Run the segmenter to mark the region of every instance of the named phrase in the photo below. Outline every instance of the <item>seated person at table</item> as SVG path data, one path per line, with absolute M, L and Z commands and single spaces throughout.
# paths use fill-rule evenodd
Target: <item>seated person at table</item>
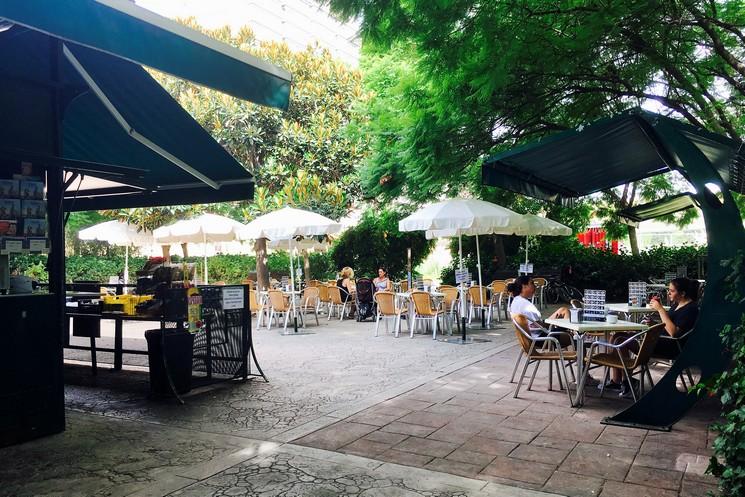
M 350 294 L 354 291 L 354 280 L 353 282 L 354 274 L 352 268 L 348 267 L 343 267 L 340 273 L 340 277 L 337 282 L 336 286 L 340 288 L 341 297 L 343 301 L 349 298 Z
M 387 271 L 383 268 L 378 268 L 378 275 L 373 281 L 374 286 L 376 291 L 392 291 L 392 284 L 387 275 Z
M 534 336 L 545 335 L 541 328 L 549 328 L 544 322 L 540 312 L 531 300 L 536 291 L 536 287 L 531 277 L 523 274 L 506 288 L 512 293 L 513 297 L 510 307 L 510 315 L 522 314 L 528 319 L 530 331 Z M 561 307 L 552 314 L 549 318 L 557 319 L 568 318 L 569 312 L 566 307 Z M 572 342 L 567 335 L 562 335 L 558 337 L 562 346 L 566 347 Z
M 695 324 L 698 317 L 699 310 L 696 301 L 698 297 L 699 285 L 698 281 L 686 278 L 676 278 L 671 281 L 668 288 L 668 300 L 671 304 L 669 310 L 665 310 L 659 299 L 653 298 L 650 302 L 650 307 L 658 312 L 660 322 L 665 324 L 665 332 L 672 337 L 678 337 L 691 330 Z M 673 341 L 660 338 L 656 345 L 652 356 L 673 359 L 677 357 L 679 353 L 678 344 Z M 621 396 L 629 393 L 627 383 L 622 384 L 622 370 L 614 368 L 611 372 L 611 379 L 606 385 L 605 389 L 621 389 Z M 614 336 L 613 343 L 621 343 L 633 335 L 626 333 L 618 333 Z M 622 355 L 628 355 L 629 351 L 636 353 L 638 349 L 638 343 L 632 342 L 622 351 Z M 638 380 L 632 378 L 632 384 L 636 387 Z

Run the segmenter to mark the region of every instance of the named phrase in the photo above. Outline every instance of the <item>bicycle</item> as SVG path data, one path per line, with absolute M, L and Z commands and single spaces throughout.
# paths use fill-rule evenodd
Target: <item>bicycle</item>
M 568 303 L 573 299 L 582 300 L 583 296 L 582 292 L 576 288 L 564 282 L 557 279 L 552 279 L 547 282 L 544 292 L 544 296 L 547 302 L 553 304 L 558 304 L 559 302 Z

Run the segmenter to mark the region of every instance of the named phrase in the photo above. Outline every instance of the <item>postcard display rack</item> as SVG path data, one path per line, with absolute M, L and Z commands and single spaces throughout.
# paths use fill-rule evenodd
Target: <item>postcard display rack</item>
M 16 253 L 48 253 L 49 243 L 47 236 L 47 209 L 43 176 L 35 175 L 33 165 L 24 162 L 16 174 L 0 176 L 0 255 Z
M 584 321 L 605 321 L 606 307 L 605 309 L 606 299 L 606 290 L 585 290 L 584 297 Z
M 628 285 L 629 286 L 628 293 L 628 304 L 631 306 L 642 306 L 646 304 L 647 294 L 647 282 L 629 282 Z

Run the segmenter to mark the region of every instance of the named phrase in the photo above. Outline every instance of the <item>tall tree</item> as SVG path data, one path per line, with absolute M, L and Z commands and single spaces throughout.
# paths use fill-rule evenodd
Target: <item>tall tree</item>
M 362 16 L 362 31 L 369 49 L 397 56 L 403 51 L 409 59 L 401 63 L 397 81 L 375 97 L 394 104 L 398 101 L 399 113 L 381 111 L 395 125 L 388 137 L 393 145 L 388 149 L 374 143 L 371 161 L 378 163 L 377 170 L 368 166 L 367 186 L 371 186 L 377 176 L 379 189 L 399 189 L 424 194 L 457 186 L 458 174 L 485 155 L 637 105 L 655 102 L 661 110 L 689 122 L 739 139 L 745 127 L 745 67 L 742 63 L 745 43 L 745 9 L 741 0 L 711 2 L 687 0 L 664 2 L 626 0 L 617 2 L 536 0 L 430 2 L 426 0 L 390 0 L 375 2 L 359 0 L 328 0 L 334 10 L 342 16 Z M 607 192 L 607 201 L 623 206 L 623 197 Z M 383 130 L 374 137 L 380 142 Z

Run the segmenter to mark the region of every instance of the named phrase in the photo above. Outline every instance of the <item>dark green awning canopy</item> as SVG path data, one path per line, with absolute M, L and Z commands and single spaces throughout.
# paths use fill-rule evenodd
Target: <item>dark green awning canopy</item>
M 643 204 L 627 209 L 619 211 L 619 215 L 637 223 L 648 220 L 671 214 L 692 208 L 698 205 L 692 193 L 687 192 L 666 197 L 656 201 Z
M 287 71 L 213 39 L 125 0 L 5 0 L 0 7 L 0 17 L 60 39 L 88 47 L 171 74 L 249 101 L 286 110 L 288 106 L 291 76 Z
M 679 168 L 677 163 L 655 131 L 658 125 L 673 126 L 697 147 L 715 167 L 730 189 L 745 194 L 745 152 L 739 142 L 680 122 L 676 120 L 637 109 L 613 117 L 597 121 L 586 127 L 555 134 L 537 142 L 496 155 L 486 160 L 482 168 L 483 183 L 545 200 L 556 201 L 586 195 Z
M 5 159 L 30 161 L 66 170 L 69 180 L 65 196 L 65 210 L 82 210 L 238 200 L 253 198 L 252 175 L 217 143 L 139 64 L 144 64 L 255 102 L 285 108 L 288 101 L 290 76 L 285 71 L 245 55 L 127 2 L 108 0 L 72 0 L 68 2 L 43 2 L 10 1 L 0 4 L 0 18 L 11 19 L 15 24 L 0 24 L 0 155 Z

